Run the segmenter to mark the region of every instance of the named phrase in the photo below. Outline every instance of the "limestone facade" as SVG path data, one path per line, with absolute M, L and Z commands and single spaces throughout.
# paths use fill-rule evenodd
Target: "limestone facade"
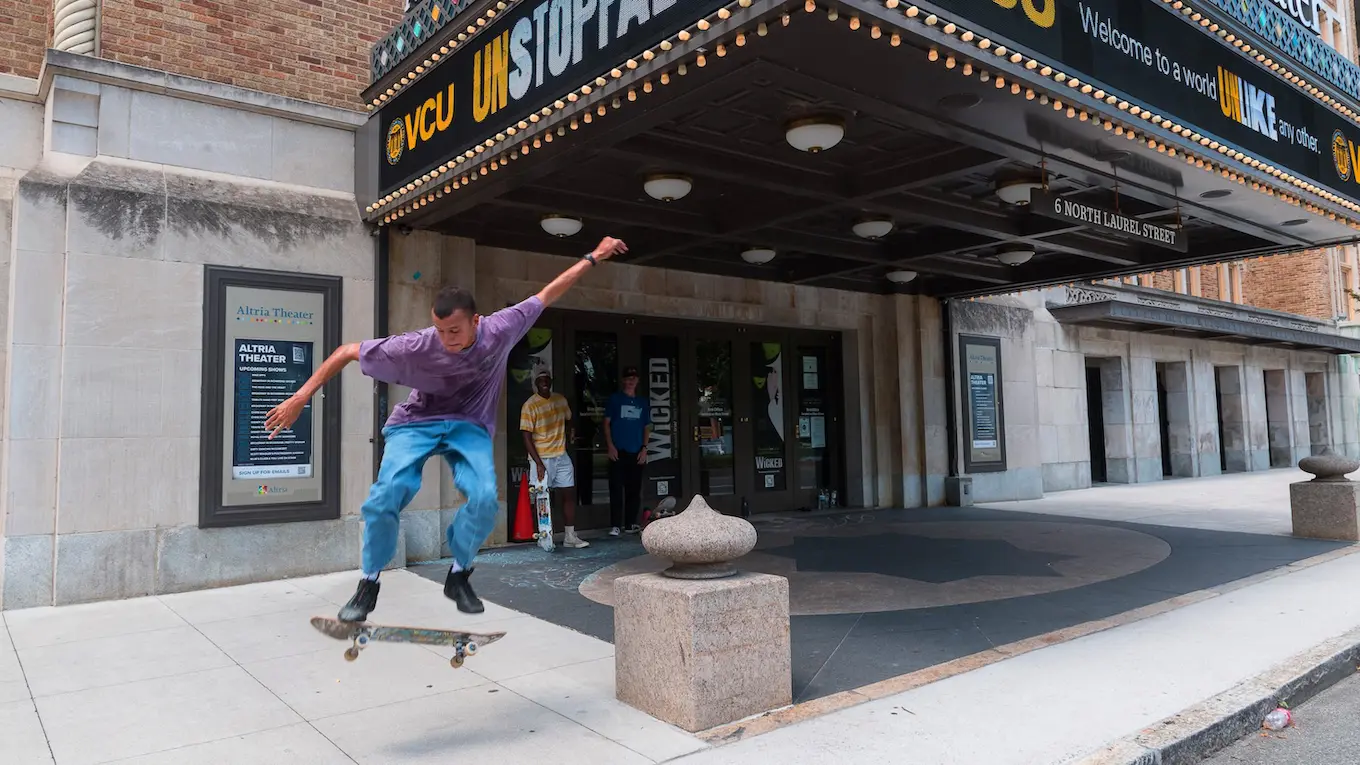
M 377 285 L 379 238 L 360 222 L 353 194 L 359 113 L 93 58 L 49 51 L 42 75 L 0 93 L 0 606 L 10 609 L 136 596 L 354 568 L 359 563 L 360 509 L 374 474 L 375 386 L 353 367 L 343 373 L 340 519 L 207 529 L 199 525 L 205 266 L 214 265 L 340 277 L 345 342 L 374 335 L 379 288 L 386 291 L 390 333 L 424 327 L 433 293 L 446 282 L 469 286 L 486 312 L 531 295 L 572 261 L 558 257 L 481 246 L 469 239 L 419 232 L 391 231 L 386 285 Z M 1092 484 L 1086 391 L 1087 367 L 1100 370 L 1107 481 L 1149 481 L 1163 478 L 1157 380 L 1165 394 L 1172 475 L 1209 475 L 1222 468 L 1256 470 L 1296 460 L 1324 442 L 1349 455 L 1360 451 L 1360 376 L 1330 355 L 1061 325 L 1047 310 L 1054 291 L 952 304 L 914 295 L 868 295 L 611 263 L 589 274 L 561 307 L 629 315 L 842 332 L 845 429 L 843 505 L 880 508 L 941 505 L 950 468 L 949 442 L 963 420 L 957 395 L 951 428 L 947 384 L 959 333 L 1001 338 L 1007 470 L 973 476 L 975 502 L 1020 499 Z M 462 503 L 442 462 L 428 463 L 422 489 L 403 516 L 404 537 L 393 566 L 444 556 L 443 529 Z M 498 470 L 505 474 L 508 422 L 500 421 L 496 441 Z M 504 511 L 490 546 L 507 539 Z M 407 393 L 391 390 L 389 406 Z

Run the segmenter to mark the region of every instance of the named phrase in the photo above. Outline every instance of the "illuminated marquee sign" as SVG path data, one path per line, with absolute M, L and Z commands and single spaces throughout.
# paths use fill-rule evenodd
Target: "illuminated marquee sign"
M 379 112 L 384 136 L 379 176 L 383 195 L 522 120 L 540 108 L 725 4 L 724 0 L 529 0 L 516 5 Z
M 1081 80 L 1108 89 L 1247 154 L 1360 203 L 1360 180 L 1354 170 L 1357 153 L 1343 166 L 1341 148 L 1360 144 L 1360 126 L 1285 82 L 1214 37 L 1153 0 L 996 0 L 980 3 L 973 0 L 936 0 L 934 4 L 954 18 L 1006 31 L 1005 36 Z

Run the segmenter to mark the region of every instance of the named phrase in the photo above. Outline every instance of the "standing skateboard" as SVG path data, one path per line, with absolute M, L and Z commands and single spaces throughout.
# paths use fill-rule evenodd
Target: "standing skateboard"
M 431 645 L 452 646 L 456 652 L 450 660 L 451 667 L 460 668 L 467 656 L 475 655 L 479 647 L 495 642 L 504 636 L 506 632 L 476 633 L 463 631 L 410 627 L 376 625 L 368 622 L 347 622 L 333 618 L 316 616 L 311 619 L 312 626 L 322 633 L 338 640 L 350 640 L 353 644 L 343 653 L 347 661 L 354 661 L 362 650 L 372 641 Z
M 531 483 L 529 491 L 536 518 L 536 531 L 534 536 L 540 546 L 544 551 L 551 552 L 555 549 L 553 538 L 553 524 L 551 512 L 550 491 L 545 481 L 543 484 Z
M 659 503 L 655 509 L 651 509 L 644 511 L 641 525 L 644 527 L 654 521 L 664 518 L 673 516 L 676 503 L 675 497 L 667 496 Z

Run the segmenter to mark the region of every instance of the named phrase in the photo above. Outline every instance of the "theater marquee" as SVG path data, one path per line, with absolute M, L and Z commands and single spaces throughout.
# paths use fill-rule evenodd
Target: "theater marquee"
M 1162 3 L 1145 0 L 1023 0 L 1009 3 L 936 0 L 933 4 L 957 17 L 1003 31 L 1005 37 L 1084 82 L 1109 88 L 1179 122 L 1184 137 L 1195 131 L 1360 203 L 1360 183 L 1352 169 L 1360 155 L 1360 127 L 1325 104 L 1289 84 L 1205 30 L 1184 20 Z
M 621 62 L 726 4 L 725 0 L 686 2 L 679 0 L 588 0 L 584 2 L 541 1 L 516 4 L 467 45 L 458 47 L 444 62 L 379 111 L 384 136 L 379 174 L 380 195 L 386 194 L 481 142 L 535 115 L 544 105 L 617 66 Z

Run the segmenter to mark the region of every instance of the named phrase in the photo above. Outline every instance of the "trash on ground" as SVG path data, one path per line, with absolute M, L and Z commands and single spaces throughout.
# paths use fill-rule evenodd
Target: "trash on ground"
M 1292 725 L 1292 715 L 1289 710 L 1279 707 L 1267 715 L 1263 723 L 1264 727 L 1270 730 L 1281 730 Z

